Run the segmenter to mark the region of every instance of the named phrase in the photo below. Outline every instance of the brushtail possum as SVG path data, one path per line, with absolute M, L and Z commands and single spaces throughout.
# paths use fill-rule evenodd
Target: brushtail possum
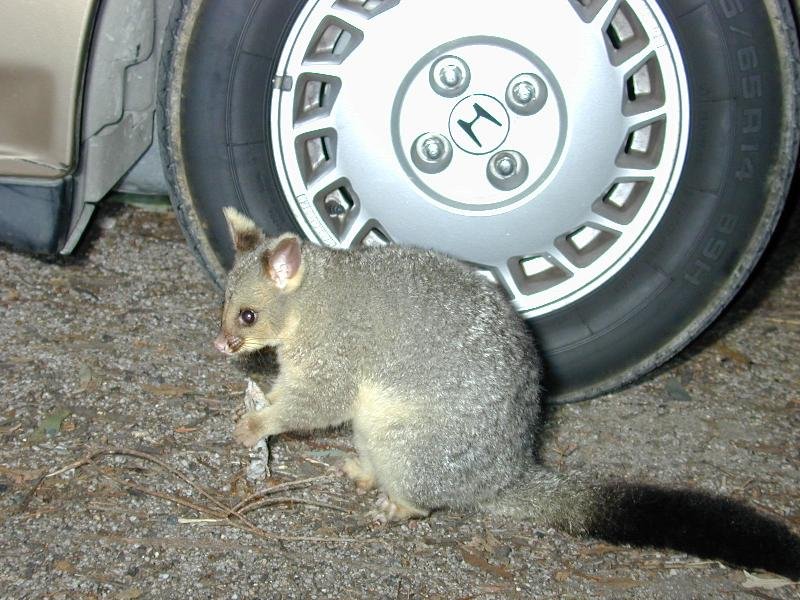
M 641 546 L 667 547 L 746 567 L 763 569 L 800 579 L 800 538 L 781 522 L 738 502 L 698 491 L 556 473 L 536 462 L 535 445 L 540 413 L 540 362 L 528 329 L 499 288 L 455 260 L 433 252 L 393 245 L 341 251 L 304 243 L 291 233 L 268 239 L 251 220 L 231 208 L 224 209 L 236 253 L 225 294 L 221 330 L 214 345 L 228 356 L 274 347 L 280 370 L 267 396 L 267 408 L 246 414 L 235 427 L 235 439 L 249 447 L 266 436 L 294 430 L 312 430 L 351 422 L 358 456 L 343 468 L 362 488 L 378 487 L 388 498 L 383 507 L 385 519 L 422 517 L 439 508 L 478 510 L 530 520 L 574 534 Z

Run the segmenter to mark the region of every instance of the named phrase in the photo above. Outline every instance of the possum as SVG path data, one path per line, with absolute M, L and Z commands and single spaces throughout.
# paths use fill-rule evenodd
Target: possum
M 478 511 L 528 520 L 575 535 L 601 539 L 612 543 L 673 549 L 749 568 L 761 568 L 796 579 L 800 578 L 800 537 L 785 524 L 742 503 L 702 491 L 615 480 L 603 481 L 588 473 L 560 474 L 539 463 L 535 456 L 541 411 L 541 362 L 528 328 L 498 286 L 454 259 L 432 251 L 393 245 L 340 250 L 305 243 L 292 233 L 268 238 L 250 219 L 230 207 L 224 210 L 235 249 L 235 261 L 228 278 L 220 330 L 214 346 L 228 356 L 274 349 L 279 368 L 264 409 L 245 414 L 235 427 L 234 438 L 248 447 L 281 432 L 327 428 L 350 422 L 358 457 L 347 461 L 342 469 L 363 489 L 379 488 L 386 496 L 381 510 L 382 520 L 422 519 L 438 508 Z

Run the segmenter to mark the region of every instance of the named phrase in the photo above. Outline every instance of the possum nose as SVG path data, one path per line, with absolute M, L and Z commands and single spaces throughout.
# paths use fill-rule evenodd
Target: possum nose
M 214 341 L 214 345 L 216 349 L 224 354 L 232 354 L 240 349 L 243 344 L 243 340 L 236 336 L 231 336 L 220 333 Z
M 219 351 L 226 354 L 230 354 L 230 350 L 228 346 L 228 342 L 226 338 L 223 334 L 219 334 L 214 341 L 214 347 Z

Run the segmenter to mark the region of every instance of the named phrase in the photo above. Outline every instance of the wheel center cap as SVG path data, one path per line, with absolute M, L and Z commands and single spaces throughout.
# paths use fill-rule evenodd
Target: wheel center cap
M 507 39 L 482 36 L 458 38 L 435 47 L 414 63 L 398 87 L 392 106 L 391 136 L 398 161 L 412 183 L 422 192 L 421 197 L 448 211 L 474 215 L 480 213 L 487 217 L 519 208 L 530 202 L 554 175 L 565 147 L 567 127 L 566 103 L 558 81 L 547 65 L 531 50 Z
M 508 113 L 504 105 L 494 97 L 484 94 L 473 94 L 462 99 L 454 106 L 449 118 L 449 132 L 454 143 L 465 152 L 476 155 L 481 155 L 489 153 L 500 147 L 508 137 L 510 121 Z

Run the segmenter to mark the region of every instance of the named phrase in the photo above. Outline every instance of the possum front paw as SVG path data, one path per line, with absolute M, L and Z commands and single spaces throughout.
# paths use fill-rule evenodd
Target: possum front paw
M 376 479 L 374 474 L 371 470 L 367 469 L 360 459 L 348 458 L 341 467 L 341 472 L 355 482 L 358 494 L 363 494 L 376 487 Z
M 265 410 L 246 413 L 239 421 L 235 427 L 234 432 L 234 438 L 241 444 L 248 447 L 253 447 L 263 438 L 270 434 Z

